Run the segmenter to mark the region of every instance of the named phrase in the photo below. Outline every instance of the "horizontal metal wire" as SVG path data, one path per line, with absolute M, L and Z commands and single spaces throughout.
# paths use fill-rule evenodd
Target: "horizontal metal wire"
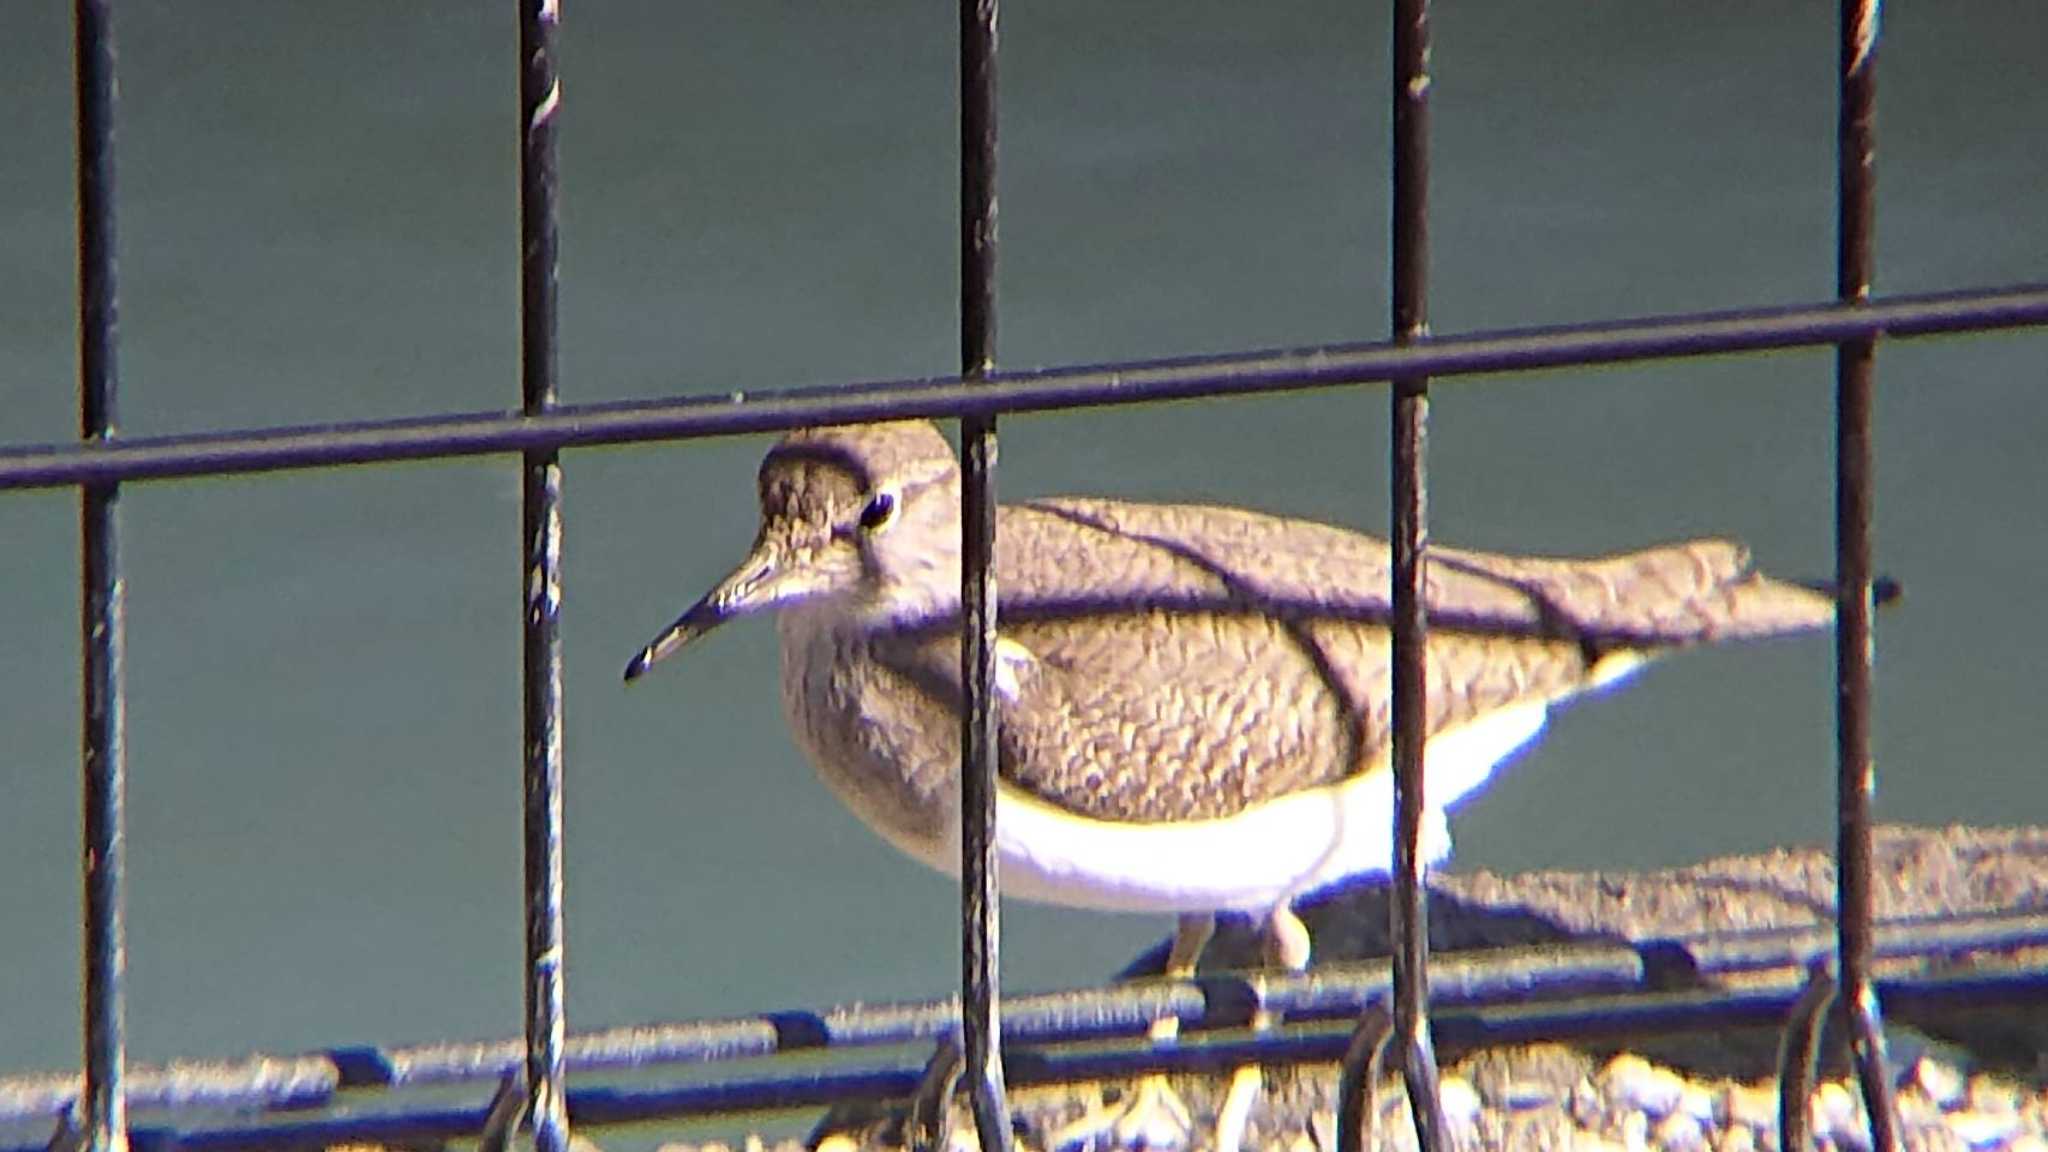
M 304 1108 L 319 1092 L 493 1083 L 522 1065 L 523 1041 L 507 1041 L 386 1048 L 342 1048 L 300 1059 L 259 1058 L 244 1062 L 167 1070 L 138 1069 L 131 1079 L 128 1096 L 134 1110 L 219 1106 Z M 565 1044 L 566 1068 L 576 1075 L 671 1065 L 695 1065 L 826 1049 L 853 1049 L 937 1040 L 959 1027 L 958 1004 L 950 998 L 904 1004 L 789 1011 L 731 1020 L 623 1028 L 573 1036 Z M 1224 975 L 1189 983 L 1148 982 L 1108 988 L 1005 997 L 1003 1035 L 1011 1040 L 1050 1043 L 1143 1033 L 1154 1020 L 1172 1014 L 1196 1026 L 1223 1027 L 1246 1024 L 1259 997 L 1248 978 Z M 1446 957 L 1438 991 L 1448 1000 L 1473 1001 L 1542 992 L 1551 996 L 1637 987 L 1644 968 L 1632 949 L 1619 945 Z M 1341 1015 L 1389 986 L 1388 968 L 1384 963 L 1267 980 L 1265 1002 L 1312 1016 Z M 76 1098 L 77 1077 L 40 1076 L 0 1081 L 0 1125 L 53 1116 Z M 2048 917 L 2037 932 L 2048 943 Z
M 954 377 L 886 381 L 844 387 L 687 397 L 651 402 L 559 406 L 544 416 L 480 413 L 121 440 L 108 445 L 42 445 L 0 450 L 0 490 L 264 471 L 768 432 L 815 424 L 911 417 L 955 417 L 1319 388 L 1419 375 L 1439 377 L 1825 345 L 1864 337 L 1902 338 L 2048 325 L 2048 284 L 2022 284 L 1946 294 L 1892 297 L 1853 307 L 1830 303 L 1432 338 L 1417 344 L 1364 343 L 1200 357 L 993 373 L 969 384 Z
M 1486 1047 L 1548 1041 L 1606 1042 L 1745 1028 L 1776 1029 L 1795 1006 L 1806 980 L 1798 966 L 1741 989 L 1584 996 L 1573 1000 L 1476 1004 L 1458 1002 L 1456 975 L 1466 958 L 1449 954 L 1432 966 L 1432 1025 L 1438 1046 L 1449 1059 Z M 1135 1076 L 1154 1070 L 1218 1073 L 1250 1063 L 1274 1065 L 1333 1062 L 1343 1056 L 1356 1010 L 1388 993 L 1390 982 L 1382 965 L 1378 980 L 1340 981 L 1342 994 L 1321 996 L 1322 1019 L 1263 1033 L 1235 1030 L 1190 1036 L 1161 1047 L 1141 1037 L 1142 1023 L 1115 1040 L 1068 1048 L 1033 1050 L 1029 1016 L 1014 1030 L 1006 1013 L 1004 1061 L 1013 1086 Z M 896 1057 L 875 1065 L 819 1068 L 644 1087 L 606 1087 L 571 1090 L 567 1107 L 574 1125 L 612 1125 L 825 1105 L 845 1100 L 905 1098 L 917 1087 L 924 1062 Z M 490 1103 L 482 1099 L 472 1105 L 424 1103 L 317 1117 L 244 1121 L 175 1127 L 145 1122 L 131 1131 L 135 1151 L 217 1152 L 474 1136 L 482 1128 Z M 1959 1008 L 2043 1003 L 2048 997 L 2048 970 L 2036 969 L 1943 975 L 1916 975 L 1878 981 L 1889 1014 L 1902 1021 L 1936 1018 Z M 487 1073 L 469 1079 L 495 1086 L 499 1072 L 516 1069 L 524 1053 L 519 1042 L 507 1041 Z M 41 1152 L 41 1142 L 0 1145 L 0 1152 Z M 571 1071 L 577 1073 L 583 1042 L 573 1039 L 567 1049 Z M 323 1102 L 303 1091 L 286 1106 L 303 1109 Z M 146 1093 L 155 1077 L 144 1071 L 130 1082 Z M 1014 1003 L 1042 1007 L 1043 997 L 1023 997 Z M 130 1099 L 137 1112 L 148 1110 L 145 1096 Z
M 1674 964 L 1707 978 L 1739 974 L 1796 986 L 1807 962 L 1830 951 L 1832 935 L 1823 927 L 1742 934 L 1685 936 L 1638 944 L 1569 944 L 1527 949 L 1442 954 L 1432 963 L 1432 996 L 1439 1008 L 1485 1006 L 1541 998 L 1546 1004 L 1535 1018 L 1485 1016 L 1486 1028 L 1560 1027 L 1557 1037 L 1609 1034 L 1593 1016 L 1684 1021 L 1720 1002 L 1738 1009 L 1745 994 L 1701 992 L 1691 998 L 1643 1000 L 1642 989 L 1669 978 Z M 492 1085 L 523 1066 L 524 1042 L 506 1041 L 385 1048 L 346 1047 L 304 1056 L 130 1070 L 126 1085 L 130 1109 L 138 1113 L 217 1109 L 256 1110 L 303 1109 L 331 1104 L 344 1092 Z M 1392 985 L 1389 965 L 1381 962 L 1318 968 L 1301 975 L 1268 975 L 1257 983 L 1227 973 L 1186 984 L 1155 982 L 1004 998 L 1004 1037 L 1015 1044 L 1062 1044 L 1142 1035 L 1155 1019 L 1171 1014 L 1202 1030 L 1242 1027 L 1260 1003 L 1297 1021 L 1348 1020 Z M 825 1050 L 849 1050 L 936 1041 L 958 1027 L 958 1002 L 949 999 L 904 1004 L 790 1011 L 730 1020 L 622 1028 L 568 1037 L 564 1067 L 575 1076 L 703 1065 Z M 1886 960 L 1983 954 L 2048 945 L 2048 913 L 1886 922 L 1879 932 L 1875 955 Z M 732 1108 L 778 1107 L 776 1092 L 806 1092 L 789 1106 L 871 1095 L 873 1070 L 782 1075 L 735 1082 Z M 52 1121 L 78 1097 L 77 1076 L 47 1075 L 0 1080 L 0 1126 Z M 2017 986 L 2048 995 L 2048 969 L 1996 978 L 1987 988 L 2000 996 Z M 688 1115 L 726 1110 L 717 1084 L 687 1088 Z M 1943 986 L 1951 997 L 1975 995 L 1968 978 Z M 1932 1003 L 1933 985 L 1916 985 L 1923 1005 Z

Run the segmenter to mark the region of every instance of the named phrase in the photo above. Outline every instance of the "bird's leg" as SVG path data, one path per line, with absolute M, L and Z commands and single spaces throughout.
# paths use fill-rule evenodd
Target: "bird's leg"
M 1116 1148 L 1180 1148 L 1188 1145 L 1194 1128 L 1188 1108 L 1162 1072 L 1143 1076 L 1117 1104 L 1100 1104 L 1054 1133 L 1049 1143 L 1054 1150 L 1091 1146 L 1105 1142 Z M 1179 918 L 1162 975 L 1169 981 L 1192 980 L 1199 958 L 1215 931 L 1215 917 L 1206 913 L 1184 913 Z M 1180 1020 L 1171 1013 L 1152 1022 L 1148 1035 L 1155 1045 L 1177 1040 Z
M 1263 1089 L 1263 1076 L 1260 1064 L 1247 1064 L 1236 1069 L 1217 1115 L 1215 1152 L 1238 1152 L 1254 1105 Z M 1311 942 L 1306 928 L 1284 901 L 1272 908 L 1263 927 L 1264 958 L 1268 969 L 1279 969 L 1290 973 L 1304 971 L 1310 959 Z M 1255 1030 L 1267 1031 L 1279 1024 L 1277 1014 L 1262 1007 L 1254 1014 L 1252 1025 Z
M 1214 935 L 1216 928 L 1215 915 L 1206 913 L 1183 913 L 1179 917 L 1175 934 L 1162 973 L 1165 980 L 1184 983 L 1194 978 L 1200 956 Z M 1168 1014 L 1153 1023 L 1149 1035 L 1155 1041 L 1172 1040 L 1178 1038 L 1179 1016 Z

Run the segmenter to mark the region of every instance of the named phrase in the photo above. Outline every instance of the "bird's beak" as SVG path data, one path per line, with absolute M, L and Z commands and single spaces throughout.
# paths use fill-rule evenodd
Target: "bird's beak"
M 627 683 L 638 679 L 655 664 L 727 620 L 765 610 L 802 598 L 813 590 L 802 565 L 789 564 L 785 548 L 780 542 L 763 538 L 737 568 L 673 622 L 631 660 L 623 673 Z

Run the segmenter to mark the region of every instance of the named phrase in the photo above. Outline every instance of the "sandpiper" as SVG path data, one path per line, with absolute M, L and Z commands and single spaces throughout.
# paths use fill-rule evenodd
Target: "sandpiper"
M 1295 897 L 1351 876 L 1387 872 L 1391 861 L 1389 546 L 1340 527 L 1218 506 L 1054 497 L 1001 506 L 998 513 L 1000 755 L 996 837 L 1005 894 L 1076 907 L 1182 914 L 1169 972 L 1190 972 L 1217 911 L 1242 911 L 1264 918 L 1278 962 L 1305 966 L 1309 940 L 1288 908 Z M 778 611 L 784 711 L 794 736 L 823 780 L 869 826 L 909 856 L 953 875 L 959 870 L 960 475 L 955 452 L 930 422 L 903 422 L 794 431 L 773 446 L 758 472 L 761 528 L 745 560 L 631 660 L 627 680 L 729 618 Z M 1652 656 L 1692 644 L 1818 630 L 1833 622 L 1832 597 L 1756 573 L 1738 544 L 1704 539 L 1589 560 L 1522 557 L 1436 547 L 1429 550 L 1425 860 L 1437 863 L 1450 851 L 1444 811 L 1482 786 L 1500 763 L 1536 737 L 1559 702 L 1615 684 Z

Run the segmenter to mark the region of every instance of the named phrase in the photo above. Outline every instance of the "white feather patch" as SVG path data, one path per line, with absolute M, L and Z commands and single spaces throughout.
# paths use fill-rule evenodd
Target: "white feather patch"
M 1028 900 L 1095 909 L 1156 912 L 1259 911 L 1349 876 L 1387 872 L 1392 864 L 1392 772 L 1383 764 L 1349 780 L 1270 801 L 1226 819 L 1132 825 L 1088 818 L 1053 806 L 1007 784 L 999 786 L 996 836 L 1003 892 Z M 1440 862 L 1450 851 L 1445 810 L 1483 785 L 1503 761 L 1541 733 L 1549 706 L 1539 701 L 1500 710 L 1431 738 L 1426 750 L 1425 815 L 1421 852 L 1426 864 Z M 957 832 L 931 856 L 914 852 L 927 864 L 956 876 L 959 868 Z

